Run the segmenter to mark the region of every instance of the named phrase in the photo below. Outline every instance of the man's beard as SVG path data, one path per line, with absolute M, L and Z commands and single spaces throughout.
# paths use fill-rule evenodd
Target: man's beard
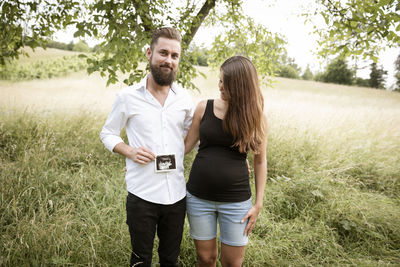
M 165 86 L 170 85 L 172 84 L 176 77 L 176 71 L 172 69 L 171 65 L 165 64 L 161 66 L 157 66 L 152 64 L 152 60 L 150 58 L 150 70 L 155 82 L 159 85 L 161 86 Z M 163 66 L 171 68 L 171 71 L 168 73 L 162 71 L 161 68 L 161 67 L 165 67 Z

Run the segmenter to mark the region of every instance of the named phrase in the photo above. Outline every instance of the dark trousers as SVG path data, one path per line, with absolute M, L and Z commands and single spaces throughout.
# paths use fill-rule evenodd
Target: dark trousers
M 128 223 L 132 248 L 130 266 L 151 266 L 152 254 L 154 239 L 156 231 L 159 239 L 158 253 L 161 267 L 173 266 L 177 266 L 177 260 L 180 250 L 186 207 L 186 202 L 185 198 L 173 204 L 169 205 L 156 204 L 151 202 L 146 201 L 130 193 L 129 192 L 126 203 L 127 219 L 126 223 Z

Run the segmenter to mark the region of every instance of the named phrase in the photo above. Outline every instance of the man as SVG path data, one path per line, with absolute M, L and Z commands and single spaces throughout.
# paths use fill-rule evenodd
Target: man
M 156 30 L 153 34 L 151 44 L 146 53 L 150 66 L 150 73 L 139 83 L 124 89 L 117 95 L 111 111 L 100 135 L 103 143 L 110 151 L 121 154 L 126 157 L 127 172 L 125 178 L 128 191 L 128 195 L 126 204 L 127 218 L 131 240 L 132 250 L 130 266 L 150 266 L 154 239 L 156 231 L 159 239 L 159 245 L 158 252 L 161 266 L 177 266 L 177 260 L 180 250 L 186 207 L 185 197 L 186 191 L 183 171 L 184 139 L 191 124 L 193 113 L 193 108 L 191 98 L 187 91 L 181 88 L 173 82 L 177 73 L 181 50 L 181 36 L 175 28 L 164 27 Z M 156 155 L 166 155 L 176 162 L 175 168 L 159 170 L 155 164 Z M 120 136 L 120 132 L 125 126 L 129 145 L 123 142 Z

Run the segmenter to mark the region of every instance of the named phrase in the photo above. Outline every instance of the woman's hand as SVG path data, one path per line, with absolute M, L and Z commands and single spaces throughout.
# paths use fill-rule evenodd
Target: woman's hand
M 252 207 L 243 218 L 241 222 L 242 223 L 244 223 L 247 219 L 248 221 L 247 225 L 244 231 L 244 234 L 248 236 L 252 231 L 255 226 L 256 222 L 257 219 L 261 209 L 261 207 L 252 206 Z

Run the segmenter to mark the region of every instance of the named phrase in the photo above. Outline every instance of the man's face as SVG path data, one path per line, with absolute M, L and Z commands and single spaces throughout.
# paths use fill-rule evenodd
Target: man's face
M 150 64 L 150 70 L 153 78 L 156 83 L 162 86 L 171 85 L 174 80 L 175 80 L 178 69 L 179 60 L 180 56 L 181 46 L 179 41 L 160 37 L 157 42 L 154 46 L 153 50 L 150 48 L 147 49 L 146 55 L 149 60 Z

